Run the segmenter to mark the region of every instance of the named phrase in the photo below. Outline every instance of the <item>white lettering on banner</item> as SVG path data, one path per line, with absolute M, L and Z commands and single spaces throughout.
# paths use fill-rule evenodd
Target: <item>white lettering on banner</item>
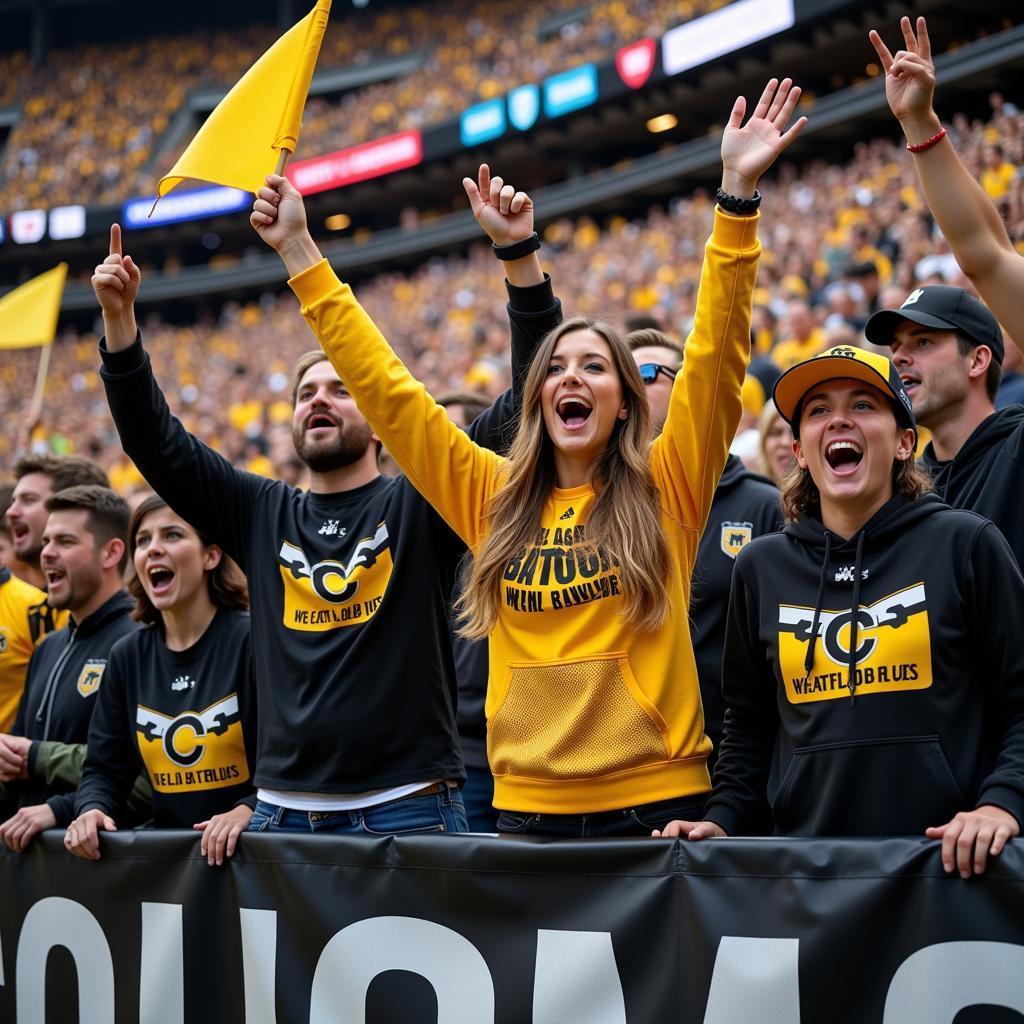
M 533 1024 L 627 1024 L 624 999 L 610 933 L 604 932 L 560 931 L 538 930 L 533 1010 Z
M 276 988 L 277 912 L 272 910 L 262 910 L 239 908 L 243 963 L 243 977 L 245 1008 L 245 1024 L 276 1024 Z
M 95 917 L 78 902 L 61 897 L 49 897 L 36 902 L 26 914 L 18 942 L 16 965 L 17 1024 L 46 1024 L 46 971 L 50 950 L 56 946 L 65 946 L 74 960 L 78 982 L 79 1024 L 114 1024 L 115 1016 L 113 963 L 108 943 L 101 927 Z
M 793 0 L 739 0 L 725 7 L 672 29 L 662 37 L 662 59 L 665 75 L 672 76 L 700 65 L 792 27 L 795 22 Z
M 139 1007 L 139 1024 L 184 1024 L 184 978 L 182 905 L 142 902 L 142 936 L 140 966 Z
M 315 968 L 310 994 L 309 1024 L 365 1024 L 366 995 L 373 980 L 385 971 L 408 971 L 427 979 L 436 993 L 439 1024 L 494 1024 L 495 994 L 489 967 L 476 946 L 455 930 L 421 918 L 383 916 L 363 919 L 340 930 L 326 943 Z M 888 988 L 881 1024 L 953 1024 L 960 1011 L 973 1006 L 996 1006 L 1024 1014 L 1024 946 L 1012 943 L 971 941 L 938 943 L 915 951 L 897 969 Z M 115 1024 L 115 979 L 110 948 L 99 922 L 85 907 L 64 897 L 46 897 L 33 905 L 24 918 L 16 954 L 16 1024 L 46 1024 L 46 973 L 51 949 L 65 946 L 74 961 L 78 982 L 79 1024 Z M 624 997 L 610 932 L 539 929 L 533 993 L 533 1024 L 626 1024 Z M 702 1024 L 800 1024 L 799 939 L 722 936 L 716 955 Z M 141 903 L 139 1024 L 179 1024 L 183 1021 L 184 947 L 181 904 Z M 246 1024 L 276 1024 L 277 911 L 239 908 Z M 132 987 L 122 975 L 119 990 Z M 0 954 L 0 987 L 5 984 Z M 289 992 L 291 1004 L 302 996 Z
M 799 976 L 798 961 L 799 939 L 738 937 L 722 936 L 716 956 L 703 1024 L 749 1024 L 752 1020 L 762 1024 L 800 1024 Z
M 494 1020 L 494 988 L 487 964 L 475 946 L 460 934 L 444 926 L 418 918 L 392 916 L 366 919 L 344 928 L 330 939 L 322 952 L 314 973 L 310 1004 L 310 1024 L 365 1024 L 365 1001 L 369 985 L 376 976 L 388 970 L 404 970 L 420 975 L 430 982 L 437 996 L 437 1024 L 491 1024 Z
M 1024 1013 L 1024 947 L 1015 944 L 978 941 L 961 941 L 935 944 L 915 952 L 898 968 L 890 984 L 883 1013 L 883 1024 L 952 1024 L 961 1010 L 976 1005 L 996 1006 Z

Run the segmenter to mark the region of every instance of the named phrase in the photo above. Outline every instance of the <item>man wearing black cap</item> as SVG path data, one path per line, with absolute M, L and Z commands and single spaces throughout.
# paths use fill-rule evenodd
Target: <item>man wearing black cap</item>
M 933 439 L 922 454 L 922 462 L 933 474 L 936 492 L 951 506 L 971 510 L 993 521 L 1001 529 L 1020 563 L 1024 564 L 1024 517 L 1019 513 L 1024 495 L 1024 406 L 1012 406 L 996 411 L 994 401 L 1000 383 L 1004 344 L 1001 328 L 989 309 L 963 289 L 947 286 L 928 286 L 914 290 L 899 309 L 879 311 L 869 320 L 864 333 L 872 344 L 891 347 L 892 359 L 909 394 L 917 422 L 931 431 Z

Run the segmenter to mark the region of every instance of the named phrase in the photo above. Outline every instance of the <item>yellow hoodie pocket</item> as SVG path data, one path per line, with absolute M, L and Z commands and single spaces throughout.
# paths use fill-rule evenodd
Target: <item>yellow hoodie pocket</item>
M 669 755 L 667 727 L 659 712 L 640 690 L 624 653 L 611 653 L 593 657 L 546 663 L 510 663 L 504 698 L 489 724 L 488 757 L 494 774 L 544 779 L 581 779 L 598 777 L 665 760 Z

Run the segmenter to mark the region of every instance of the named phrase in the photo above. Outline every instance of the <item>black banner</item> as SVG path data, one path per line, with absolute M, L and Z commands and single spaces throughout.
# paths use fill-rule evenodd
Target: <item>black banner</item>
M 26 855 L 0 855 L 0 1021 L 21 1024 L 384 1024 L 818 1024 L 989 1024 L 1024 1020 L 1024 843 L 1011 843 L 984 876 L 966 881 L 942 873 L 937 844 L 911 840 L 844 841 L 726 840 L 693 844 L 638 840 L 571 842 L 448 836 L 398 838 L 249 835 L 229 866 L 209 868 L 192 834 L 141 832 L 105 836 L 99 864 L 71 858 L 56 831 L 37 840 Z

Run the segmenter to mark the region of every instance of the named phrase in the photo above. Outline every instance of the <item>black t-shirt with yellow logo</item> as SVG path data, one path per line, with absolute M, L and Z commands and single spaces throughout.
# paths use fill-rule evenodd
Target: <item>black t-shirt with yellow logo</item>
M 267 789 L 335 794 L 362 792 L 424 781 L 465 777 L 455 729 L 456 684 L 447 611 L 464 546 L 407 479 L 380 477 L 360 487 L 335 494 L 311 494 L 241 470 L 188 433 L 170 412 L 139 338 L 130 348 L 111 354 L 101 341 L 102 379 L 124 449 L 156 492 L 201 533 L 223 547 L 246 572 L 250 591 L 253 655 L 261 716 L 255 784 Z M 521 383 L 536 343 L 562 316 L 548 282 L 528 289 L 510 289 L 513 379 Z M 475 421 L 468 431 L 478 444 L 500 451 L 510 442 L 517 401 L 509 390 Z
M 153 817 L 157 827 L 187 828 L 252 797 L 257 728 L 248 613 L 219 610 L 201 638 L 186 651 L 169 650 L 159 625 L 141 629 L 113 646 L 90 728 L 87 757 L 76 799 L 75 814 L 97 807 L 117 817 L 137 775 L 144 769 L 153 788 Z
M 927 826 L 943 824 L 958 812 L 986 804 L 998 805 L 1024 823 L 1024 648 L 1018 639 L 1024 615 L 1024 578 L 1005 539 L 992 523 L 968 511 L 952 510 L 932 493 L 913 501 L 895 496 L 849 541 L 828 532 L 809 516 L 744 547 L 737 557 L 723 660 L 725 733 L 705 814 L 731 834 L 744 834 L 768 801 L 776 833 L 792 835 L 921 835 Z

